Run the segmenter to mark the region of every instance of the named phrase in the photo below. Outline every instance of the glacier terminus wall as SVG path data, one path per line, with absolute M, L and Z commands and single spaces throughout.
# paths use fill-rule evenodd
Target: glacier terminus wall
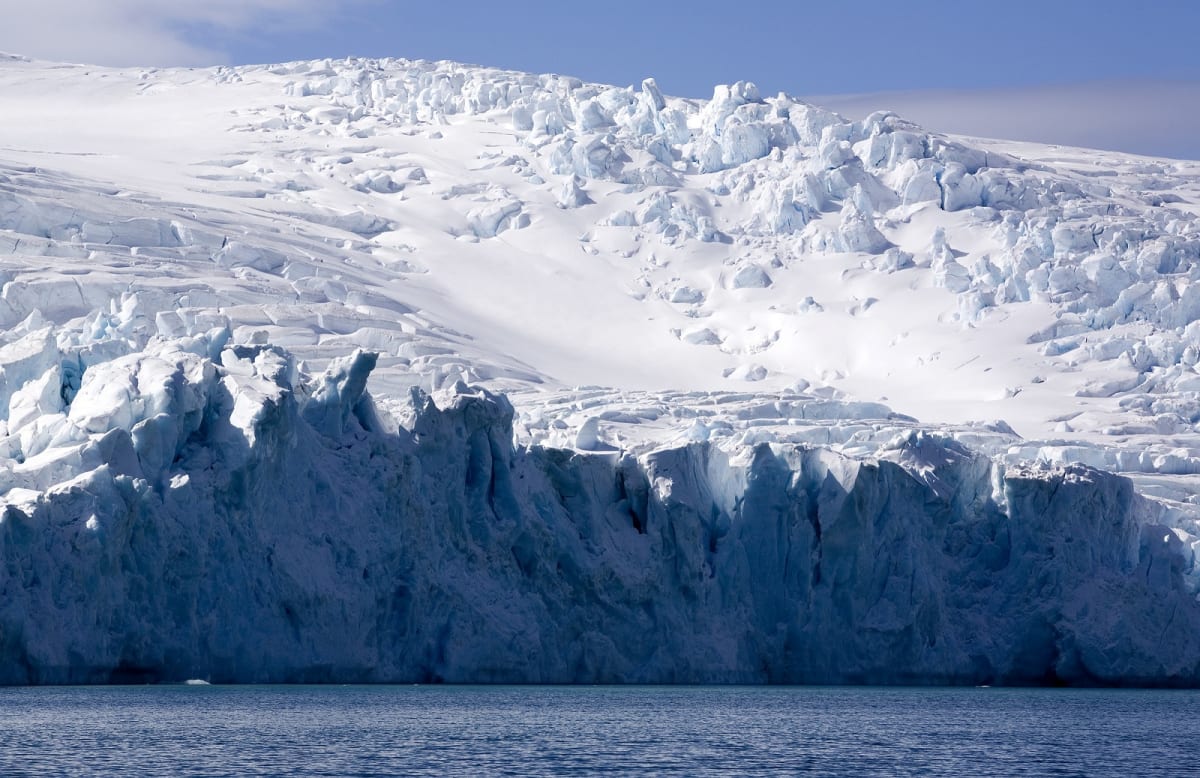
M 506 398 L 462 385 L 434 400 L 416 388 L 400 422 L 378 409 L 365 387 L 377 355 L 359 351 L 308 379 L 281 348 L 229 345 L 221 332 L 91 367 L 66 408 L 38 422 L 52 457 L 32 453 L 9 479 L 24 479 L 30 500 L 9 502 L 0 521 L 0 681 L 7 683 L 167 682 L 196 678 L 228 682 L 647 682 L 1196 684 L 1200 679 L 1200 606 L 1184 575 L 1191 553 L 1122 477 L 1078 465 L 1060 468 L 1004 467 L 950 439 L 919 431 L 900 435 L 871 460 L 857 460 L 818 446 L 757 444 L 731 453 L 705 440 L 632 455 L 513 445 L 513 410 Z M 52 392 L 29 387 L 61 405 L 66 385 L 54 364 L 46 375 Z M 47 487 L 57 467 L 79 474 Z

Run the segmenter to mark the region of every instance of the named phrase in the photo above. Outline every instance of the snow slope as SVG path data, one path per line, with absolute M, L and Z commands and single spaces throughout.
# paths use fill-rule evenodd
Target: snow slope
M 0 328 L 2 681 L 47 682 L 133 678 L 460 680 L 1033 681 L 1195 683 L 1200 676 L 1199 470 L 1200 164 L 938 135 L 886 113 L 855 121 L 743 83 L 717 88 L 711 102 L 665 98 L 651 80 L 630 89 L 439 62 L 347 60 L 205 70 L 116 70 L 0 58 Z

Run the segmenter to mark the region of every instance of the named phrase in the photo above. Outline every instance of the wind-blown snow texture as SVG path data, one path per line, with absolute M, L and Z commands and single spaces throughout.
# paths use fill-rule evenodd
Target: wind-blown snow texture
M 217 70 L 119 71 L 0 59 L 0 95 L 17 109 L 0 122 L 0 502 L 0 683 L 136 680 L 947 682 L 1200 683 L 1199 455 L 1200 415 L 1200 164 L 949 138 L 881 113 L 856 122 L 745 83 L 719 88 L 708 103 L 665 98 L 650 79 L 634 90 L 443 63 L 356 60 Z

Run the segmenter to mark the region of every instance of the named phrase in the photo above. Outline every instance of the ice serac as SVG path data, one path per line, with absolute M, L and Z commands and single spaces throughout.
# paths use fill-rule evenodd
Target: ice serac
M 376 355 L 361 351 L 307 377 L 282 348 L 223 345 L 219 335 L 165 345 L 154 356 L 121 357 L 90 369 L 63 423 L 80 429 L 47 450 L 96 449 L 77 456 L 76 476 L 44 490 L 10 490 L 0 530 L 0 682 L 213 681 L 1088 683 L 1200 684 L 1200 607 L 1185 580 L 1191 553 L 1124 478 L 1083 466 L 1007 468 L 951 439 L 919 431 L 899 435 L 873 457 L 857 460 L 819 446 L 759 443 L 728 449 L 703 440 L 632 454 L 513 445 L 514 408 L 505 397 L 460 383 L 434 398 L 415 388 L 399 424 L 364 391 Z

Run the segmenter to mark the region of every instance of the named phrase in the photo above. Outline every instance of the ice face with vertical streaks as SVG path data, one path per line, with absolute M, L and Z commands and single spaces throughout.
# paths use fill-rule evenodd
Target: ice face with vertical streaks
M 378 355 L 357 351 L 316 377 L 297 373 L 291 355 L 269 346 L 221 345 L 225 332 L 114 359 L 88 369 L 68 416 L 59 415 L 37 471 L 10 471 L 0 537 L 6 595 L 0 618 L 2 681 L 46 683 L 147 680 L 296 681 L 1107 683 L 1195 684 L 1200 645 L 1200 610 L 1184 534 L 1163 524 L 1164 509 L 1136 494 L 1129 480 L 1088 467 L 1006 467 L 950 438 L 920 431 L 878 406 L 828 408 L 811 395 L 790 398 L 788 415 L 875 421 L 875 455 L 746 437 L 720 445 L 703 436 L 631 453 L 608 443 L 596 415 L 579 429 L 576 450 L 513 445 L 514 408 L 504 397 L 460 384 L 434 399 L 415 387 L 398 416 L 379 408 L 365 388 Z M 741 415 L 766 419 L 772 414 L 742 404 Z

